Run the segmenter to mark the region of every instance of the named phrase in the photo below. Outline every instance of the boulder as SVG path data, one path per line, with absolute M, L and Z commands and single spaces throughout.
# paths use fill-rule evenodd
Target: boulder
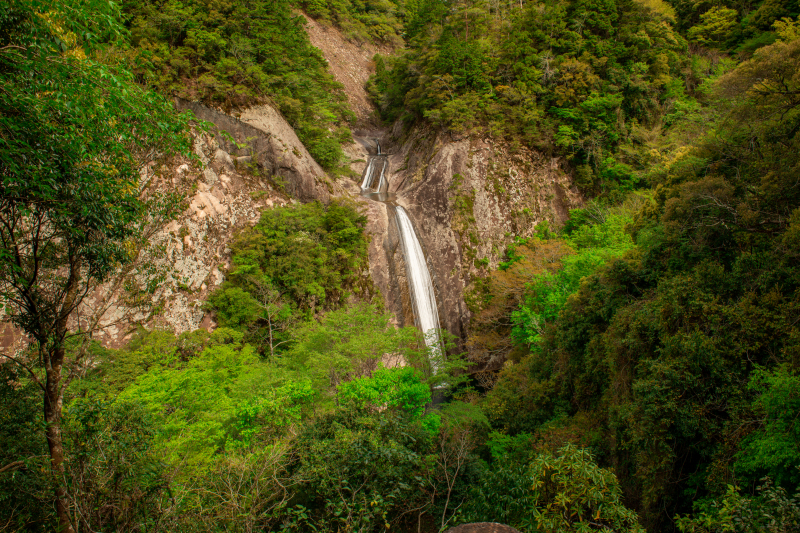
M 451 528 L 445 532 L 447 533 L 520 533 L 518 530 L 506 525 L 490 522 L 482 522 L 478 523 L 465 524 Z

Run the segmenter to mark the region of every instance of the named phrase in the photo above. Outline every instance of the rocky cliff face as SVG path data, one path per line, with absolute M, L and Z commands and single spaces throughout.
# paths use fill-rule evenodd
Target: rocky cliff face
M 214 328 L 214 320 L 203 311 L 202 304 L 223 279 L 230 262 L 230 243 L 239 230 L 258 221 L 262 210 L 292 202 L 317 200 L 327 202 L 333 196 L 350 195 L 346 190 L 332 181 L 308 153 L 288 123 L 270 106 L 262 106 L 244 111 L 237 118 L 192 102 L 176 101 L 178 109 L 189 109 L 200 119 L 214 125 L 208 132 L 195 134 L 195 152 L 202 169 L 187 160 L 159 167 L 153 164 L 143 169 L 143 179 L 151 189 L 183 193 L 185 201 L 184 209 L 179 217 L 152 231 L 149 247 L 141 252 L 135 265 L 93 292 L 84 304 L 83 321 L 95 321 L 99 331 L 96 337 L 109 347 L 124 343 L 135 323 L 172 330 L 177 334 L 203 327 Z M 123 288 L 131 282 L 140 286 L 146 283 L 145 277 L 155 275 L 159 282 L 149 297 L 148 305 L 132 306 Z
M 458 137 L 420 127 L 405 132 L 399 122 L 390 129 L 372 126 L 374 111 L 364 87 L 374 68 L 371 59 L 376 52 L 385 54 L 391 50 L 349 42 L 334 28 L 326 28 L 309 19 L 308 31 L 311 42 L 323 52 L 336 79 L 343 84 L 359 120 L 356 130 L 360 144 L 347 152 L 360 162 L 352 167 L 362 174 L 368 151 L 374 152 L 376 138 L 389 158 L 388 178 L 395 201 L 409 212 L 426 253 L 437 293 L 441 326 L 462 339 L 468 330 L 470 314 L 463 295 L 472 282 L 496 266 L 507 246 L 517 236 L 530 236 L 539 222 L 546 220 L 557 225 L 566 219 L 569 209 L 580 205 L 582 198 L 561 161 L 525 149 L 511 150 L 507 144 L 488 138 Z M 387 305 L 402 326 L 414 324 L 400 243 L 392 206 L 372 200 L 362 200 L 369 218 L 371 276 L 384 296 Z M 350 195 L 359 191 L 350 185 Z
M 563 223 L 570 209 L 581 204 L 582 198 L 560 160 L 523 149 L 512 151 L 505 143 L 486 138 L 454 138 L 449 134 L 418 128 L 406 133 L 398 123 L 383 141 L 390 163 L 390 192 L 395 194 L 397 204 L 403 206 L 410 214 L 427 255 L 436 290 L 442 327 L 458 337 L 464 338 L 468 330 L 470 312 L 463 295 L 473 281 L 487 274 L 490 268 L 496 268 L 508 245 L 514 238 L 531 236 L 537 224 L 545 220 L 556 225 Z M 402 258 L 391 228 L 385 237 L 384 250 L 390 254 L 390 263 L 399 264 Z
M 290 126 L 277 111 L 267 105 L 249 109 L 232 116 L 193 102 L 177 101 L 177 108 L 192 110 L 197 117 L 214 125 L 209 132 L 196 134 L 195 151 L 204 168 L 198 169 L 186 161 L 164 166 L 149 165 L 142 173 L 150 188 L 182 192 L 187 202 L 179 218 L 153 230 L 150 247 L 141 253 L 137 266 L 96 290 L 86 302 L 83 318 L 95 321 L 101 332 L 96 337 L 112 347 L 125 341 L 133 324 L 144 323 L 179 333 L 215 325 L 202 309 L 202 303 L 222 281 L 230 260 L 230 243 L 240 229 L 257 221 L 262 210 L 291 202 L 328 201 L 334 197 L 349 197 L 358 200 L 368 218 L 370 274 L 398 325 L 414 325 L 414 321 L 393 205 L 359 197 L 359 180 L 332 180 L 310 156 Z M 323 52 L 335 76 L 343 83 L 358 117 L 356 143 L 345 148 L 355 173 L 363 173 L 369 153 L 374 153 L 377 138 L 389 155 L 388 181 L 396 203 L 408 210 L 425 251 L 436 291 L 442 327 L 463 340 L 468 331 L 470 314 L 464 295 L 471 283 L 497 265 L 509 242 L 516 236 L 529 236 L 542 219 L 559 224 L 582 199 L 560 161 L 524 149 L 514 150 L 490 138 L 457 137 L 420 126 L 405 132 L 399 123 L 391 129 L 377 127 L 364 86 L 372 69 L 371 57 L 379 48 L 349 42 L 337 31 L 309 20 L 309 36 Z M 143 271 L 160 273 L 161 278 L 146 307 L 131 306 L 122 289 L 131 280 L 144 283 Z M 5 347 L 10 349 L 13 331 L 1 336 Z
M 322 27 L 311 21 L 309 31 L 313 43 L 323 51 L 335 76 L 344 84 L 358 116 L 356 143 L 346 148 L 354 172 L 363 173 L 369 153 L 374 153 L 377 139 L 389 155 L 388 178 L 395 202 L 409 212 L 426 253 L 437 296 L 442 327 L 463 340 L 468 332 L 470 313 L 464 297 L 471 284 L 498 264 L 508 244 L 517 236 L 529 236 L 543 219 L 559 225 L 582 200 L 562 162 L 525 149 L 511 150 L 506 144 L 489 138 L 457 137 L 420 126 L 405 132 L 399 123 L 390 129 L 375 127 L 364 85 L 370 73 L 373 50 L 347 41 L 335 29 Z M 160 295 L 167 298 L 157 322 L 178 332 L 213 324 L 198 305 L 221 280 L 229 259 L 228 244 L 238 229 L 257 220 L 260 210 L 291 201 L 328 201 L 333 197 L 349 197 L 359 201 L 367 215 L 371 277 L 400 326 L 415 324 L 392 202 L 387 204 L 359 197 L 359 179 L 333 181 L 311 158 L 295 134 L 278 112 L 268 106 L 246 110 L 233 117 L 195 103 L 177 102 L 228 135 L 207 135 L 197 140 L 200 159 L 209 166 L 199 175 L 186 177 L 187 183 L 194 181 L 189 210 L 159 234 L 167 251 L 165 258 L 179 272 L 168 279 Z

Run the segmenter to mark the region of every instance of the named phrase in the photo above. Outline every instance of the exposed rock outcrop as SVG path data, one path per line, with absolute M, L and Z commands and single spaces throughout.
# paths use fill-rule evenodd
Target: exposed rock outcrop
M 509 526 L 491 522 L 482 522 L 480 523 L 462 524 L 462 525 L 448 529 L 445 533 L 519 533 L 519 531 Z
M 230 243 L 239 230 L 258 221 L 262 210 L 296 201 L 329 201 L 332 196 L 351 195 L 348 191 L 332 181 L 308 153 L 289 124 L 270 106 L 262 106 L 244 111 L 236 118 L 194 102 L 178 101 L 176 107 L 192 110 L 199 119 L 214 124 L 209 133 L 196 133 L 194 151 L 202 166 L 202 170 L 180 160 L 175 166 L 149 166 L 143 170 L 143 179 L 150 189 L 183 193 L 186 206 L 179 217 L 154 230 L 149 247 L 141 252 L 136 265 L 94 291 L 84 304 L 83 321 L 96 320 L 98 333 L 94 336 L 108 346 L 116 346 L 125 341 L 133 324 L 142 323 L 171 330 L 177 334 L 203 327 L 215 327 L 201 305 L 224 279 L 224 273 L 230 262 Z M 132 307 L 122 289 L 127 285 L 145 286 L 154 275 L 158 282 L 150 297 L 149 305 Z
M 143 176 L 149 187 L 185 193 L 186 205 L 180 217 L 153 232 L 150 251 L 143 251 L 139 262 L 163 277 L 151 296 L 150 310 L 130 307 L 122 296 L 125 275 L 93 292 L 85 307 L 99 315 L 100 339 L 112 346 L 123 342 L 133 323 L 142 322 L 180 332 L 214 326 L 200 305 L 221 281 L 230 258 L 229 244 L 238 230 L 258 220 L 261 210 L 293 201 L 329 201 L 337 196 L 358 199 L 368 219 L 370 274 L 400 326 L 414 324 L 400 243 L 392 206 L 359 197 L 359 182 L 346 179 L 332 180 L 309 154 L 289 124 L 271 106 L 259 106 L 232 116 L 194 102 L 176 101 L 178 108 L 192 110 L 198 118 L 214 125 L 209 133 L 196 135 L 195 154 L 205 167 L 197 171 L 185 160 L 172 167 L 148 166 Z M 582 202 L 560 160 L 523 149 L 511 150 L 505 143 L 488 138 L 461 138 L 419 127 L 407 133 L 398 122 L 390 132 L 373 126 L 374 112 L 363 86 L 373 69 L 372 57 L 379 48 L 351 43 L 336 30 L 308 20 L 308 29 L 312 42 L 322 50 L 335 77 L 343 84 L 361 125 L 359 142 L 345 148 L 354 172 L 361 173 L 378 137 L 390 159 L 387 176 L 395 201 L 409 212 L 427 256 L 437 295 L 441 326 L 463 340 L 468 332 L 470 314 L 464 295 L 471 283 L 497 265 L 508 244 L 517 236 L 530 236 L 539 221 L 563 222 L 571 208 Z M 131 271 L 126 276 L 145 284 L 144 276 Z
M 395 194 L 395 201 L 409 212 L 425 250 L 436 290 L 442 327 L 458 337 L 464 338 L 468 330 L 470 312 L 463 293 L 475 279 L 487 274 L 490 268 L 496 268 L 508 245 L 516 237 L 527 237 L 533 234 L 536 225 L 545 220 L 558 226 L 567 218 L 569 209 L 581 204 L 582 198 L 559 159 L 547 157 L 526 149 L 511 151 L 505 143 L 487 138 L 470 138 L 454 139 L 448 134 L 418 128 L 404 135 L 399 124 L 384 140 L 390 163 L 389 180 L 391 193 Z M 407 292 L 402 283 L 402 255 L 390 223 L 381 250 L 388 256 L 399 284 L 393 291 Z M 404 296 L 392 295 L 392 306 L 403 324 L 410 324 Z M 379 247 L 373 246 L 370 250 L 377 252 Z
M 349 40 L 335 27 L 324 25 L 303 14 L 307 24 L 306 29 L 311 43 L 322 52 L 335 79 L 343 85 L 351 108 L 356 115 L 358 129 L 373 127 L 377 124 L 375 109 L 365 89 L 366 84 L 369 78 L 374 72 L 373 58 L 376 53 L 388 55 L 394 52 L 393 48 L 388 45 L 378 45 L 371 43 L 356 43 Z
M 344 84 L 349 100 L 364 125 L 359 131 L 361 146 L 352 147 L 347 154 L 360 161 L 352 169 L 363 173 L 368 149 L 374 149 L 374 139 L 379 138 L 390 163 L 388 178 L 395 201 L 409 212 L 426 253 L 436 289 L 442 327 L 458 337 L 465 338 L 471 316 L 463 294 L 472 282 L 495 267 L 513 238 L 530 236 L 543 219 L 559 226 L 567 217 L 569 209 L 582 204 L 582 199 L 562 161 L 522 148 L 513 150 L 504 142 L 489 138 L 458 137 L 418 127 L 407 133 L 400 121 L 389 131 L 370 127 L 363 117 L 374 116 L 373 107 L 364 88 L 373 67 L 371 60 L 375 52 L 388 52 L 350 43 L 336 28 L 326 28 L 307 17 L 310 41 L 321 50 L 337 80 Z M 406 280 L 401 249 L 392 206 L 364 199 L 369 221 L 371 275 L 401 326 L 414 324 Z M 350 184 L 350 194 L 358 194 L 357 184 Z
M 198 103 L 178 100 L 175 105 L 180 109 L 189 109 L 200 119 L 211 123 L 218 129 L 228 134 L 214 137 L 221 149 L 231 155 L 230 163 L 236 162 L 251 171 L 261 175 L 291 196 L 303 202 L 314 200 L 327 201 L 334 192 L 334 184 L 320 166 L 310 155 L 294 131 L 277 110 L 267 105 L 263 105 L 245 110 L 236 118 Z M 202 156 L 203 163 L 208 163 Z

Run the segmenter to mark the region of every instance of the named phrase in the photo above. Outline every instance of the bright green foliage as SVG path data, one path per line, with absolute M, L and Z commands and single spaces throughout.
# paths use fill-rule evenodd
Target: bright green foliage
M 444 356 L 439 351 L 430 349 L 415 327 L 397 328 L 391 323 L 391 315 L 378 309 L 375 305 L 361 303 L 325 314 L 319 321 L 312 320 L 298 326 L 293 331 L 294 343 L 281 357 L 280 364 L 294 372 L 311 377 L 315 389 L 325 392 L 324 397 L 332 399 L 339 387 L 352 380 L 379 372 L 377 381 L 370 380 L 359 382 L 359 387 L 407 386 L 411 388 L 401 393 L 399 388 L 394 394 L 416 398 L 412 404 L 423 401 L 423 388 L 412 385 L 419 379 L 427 389 L 438 388 L 443 392 L 456 388 L 469 377 L 463 374 L 466 364 L 458 354 Z M 384 365 L 407 365 L 413 369 L 382 371 L 378 370 Z M 435 365 L 439 369 L 435 375 L 431 370 Z M 444 344 L 446 349 L 452 348 L 449 342 Z
M 340 402 L 354 405 L 361 410 L 368 407 L 373 409 L 396 408 L 401 408 L 414 416 L 420 416 L 431 399 L 431 389 L 423 383 L 412 367 L 386 368 L 380 367 L 371 376 L 358 378 L 342 384 L 338 391 L 338 398 Z
M 255 227 L 240 234 L 232 246 L 233 264 L 230 273 L 231 282 L 247 288 L 250 278 L 269 280 L 303 311 L 319 308 L 332 308 L 345 301 L 352 294 L 365 296 L 360 271 L 366 267 L 366 240 L 363 232 L 367 220 L 348 204 L 335 202 L 327 206 L 314 202 L 307 204 L 265 210 L 259 222 Z
M 74 2 L 13 0 L 0 6 L 0 57 L 0 215 L 0 294 L 7 304 L 6 312 L 17 325 L 44 347 L 62 345 L 65 333 L 55 325 L 73 310 L 71 291 L 84 292 L 86 284 L 105 279 L 119 264 L 132 260 L 125 240 L 133 238 L 152 215 L 138 188 L 140 158 L 161 155 L 170 150 L 188 150 L 187 117 L 178 117 L 167 100 L 134 85 L 128 72 L 115 69 L 87 57 L 103 38 L 117 38 L 121 30 L 115 19 L 120 16 L 114 3 L 91 2 L 84 5 Z
M 417 518 L 405 512 L 417 508 L 442 513 L 446 471 L 451 477 L 451 491 L 464 496 L 464 465 L 456 467 L 450 458 L 462 433 L 484 435 L 489 422 L 477 407 L 459 403 L 425 414 L 436 380 L 459 383 L 453 375 L 427 376 L 427 347 L 414 328 L 398 330 L 391 325 L 390 316 L 364 304 L 326 313 L 320 319 L 293 326 L 290 333 L 297 340 L 290 349 L 265 360 L 243 341 L 244 334 L 228 328 L 184 334 L 177 338 L 166 332 L 141 332 L 122 350 L 92 349 L 93 365 L 67 395 L 66 442 L 71 452 L 67 474 L 89 525 L 104 524 L 119 532 L 159 521 L 174 530 L 217 530 L 221 523 L 229 531 L 270 530 L 283 526 L 326 531 L 357 524 L 375 530 L 385 530 L 385 523 L 406 524 Z M 21 424 L 9 418 L 11 438 L 25 434 Z M 20 507 L 30 517 L 40 493 Z M 474 461 L 472 440 L 458 461 Z M 409 362 L 415 365 L 384 369 L 381 362 Z M 111 512 L 97 502 L 101 500 L 117 503 Z M 32 476 L 26 487 L 44 480 Z M 122 491 L 131 497 L 118 502 Z
M 352 410 L 343 410 L 320 419 L 306 429 L 300 437 L 301 456 L 300 477 L 307 480 L 301 488 L 299 501 L 306 507 L 311 518 L 308 522 L 319 531 L 384 531 L 386 524 L 399 518 L 404 511 L 420 507 L 424 496 L 419 489 L 420 479 L 425 454 L 430 450 L 431 438 L 419 423 L 400 411 L 381 413 Z
M 111 400 L 139 377 L 155 367 L 163 368 L 176 364 L 178 360 L 178 353 L 175 336 L 170 333 L 156 330 L 151 332 L 139 331 L 123 350 L 107 350 L 94 343 L 87 352 L 94 362 L 93 368 L 87 372 L 86 378 L 73 383 L 69 391 L 70 396 L 89 396 Z
M 312 388 L 310 379 L 304 379 L 300 381 L 287 381 L 282 385 L 266 392 L 252 397 L 239 403 L 236 408 L 236 440 L 228 442 L 228 448 L 232 450 L 242 446 L 247 446 L 267 437 L 278 435 L 293 424 L 300 423 L 311 402 L 318 397 L 318 392 Z
M 44 395 L 44 434 L 48 442 L 50 482 L 60 530 L 72 532 L 60 427 L 65 374 L 82 363 L 76 359 L 66 359 L 67 341 L 76 312 L 86 296 L 122 265 L 130 264 L 139 248 L 144 228 L 175 213 L 179 204 L 174 196 L 145 190 L 139 171 L 143 164 L 189 150 L 188 116 L 178 116 L 168 101 L 134 84 L 128 71 L 99 63 L 97 49 L 100 42 L 118 42 L 121 34 L 118 5 L 108 1 L 13 0 L 0 3 L 0 295 L 4 317 L 27 336 L 35 353 L 24 367 Z M 3 349 L 1 364 L 19 364 Z
M 364 275 L 367 264 L 367 245 L 364 229 L 366 220 L 351 204 L 334 202 L 327 206 L 313 202 L 308 204 L 265 210 L 258 224 L 241 232 L 232 245 L 233 258 L 227 281 L 210 296 L 207 306 L 215 312 L 221 325 L 249 332 L 247 340 L 271 355 L 286 348 L 289 342 L 288 329 L 291 324 L 322 310 L 338 308 L 353 295 L 367 299 L 371 298 L 374 290 L 370 279 Z
M 616 477 L 611 471 L 599 467 L 589 451 L 567 444 L 555 454 L 547 453 L 532 454 L 532 458 L 495 455 L 495 462 L 479 484 L 472 489 L 473 494 L 463 519 L 470 521 L 500 521 L 528 531 L 540 531 L 549 533 L 594 531 L 598 528 L 609 528 L 615 531 L 644 533 L 644 529 L 639 523 L 636 513 L 625 507 L 622 501 L 622 491 Z
M 247 444 L 256 431 L 254 419 L 264 419 L 268 425 L 280 426 L 297 416 L 296 404 L 306 402 L 312 395 L 303 385 L 290 385 L 280 388 L 285 376 L 259 358 L 252 347 L 242 343 L 242 334 L 229 329 L 220 328 L 213 333 L 208 346 L 188 362 L 167 367 L 155 367 L 139 378 L 119 395 L 119 401 L 139 401 L 158 421 L 160 428 L 154 444 L 160 451 L 164 460 L 171 465 L 182 465 L 181 478 L 190 475 L 198 469 L 205 470 L 219 451 Z
M 546 441 L 567 433 L 574 440 L 593 443 L 605 464 L 613 464 L 627 496 L 649 529 L 671 528 L 663 514 L 689 513 L 695 501 L 719 498 L 732 478 L 744 486 L 752 486 L 765 474 L 773 475 L 790 492 L 798 481 L 791 464 L 797 457 L 795 420 L 788 413 L 797 413 L 795 390 L 800 359 L 800 336 L 797 319 L 800 308 L 800 276 L 797 245 L 800 194 L 795 186 L 800 163 L 800 101 L 797 97 L 800 40 L 763 47 L 754 56 L 710 86 L 718 115 L 707 126 L 705 134 L 660 169 L 653 201 L 645 204 L 632 226 L 637 247 L 583 280 L 576 294 L 569 298 L 554 323 L 543 331 L 539 350 L 506 369 L 485 404 L 495 423 L 511 432 L 537 433 Z
M 729 485 L 723 498 L 710 504 L 706 510 L 694 517 L 684 516 L 676 516 L 676 524 L 681 533 L 748 533 L 752 532 L 785 533 L 798 530 L 800 526 L 800 491 L 792 497 L 783 488 L 774 486 L 770 478 L 764 478 L 761 485 L 757 487 L 755 497 L 748 498 L 733 486 Z
M 133 47 L 130 53 L 138 79 L 169 94 L 226 108 L 242 108 L 271 99 L 294 128 L 311 155 L 326 169 L 336 168 L 343 156 L 337 135 L 337 128 L 345 128 L 353 118 L 340 84 L 334 80 L 320 51 L 311 45 L 304 29 L 304 19 L 293 12 L 292 2 L 285 0 L 238 0 L 233 2 L 161 1 L 125 1 L 124 10 L 128 17 Z
M 577 291 L 583 278 L 597 271 L 610 260 L 620 257 L 633 248 L 633 241 L 624 230 L 626 225 L 633 221 L 629 208 L 605 209 L 597 205 L 591 205 L 588 210 L 581 209 L 572 211 L 570 232 L 565 236 L 564 241 L 575 253 L 561 257 L 562 267 L 554 273 L 546 272 L 531 279 L 527 285 L 523 303 L 511 315 L 514 325 L 511 335 L 517 343 L 533 347 L 542 339 L 542 334 L 547 325 L 555 321 L 570 295 Z M 593 211 L 600 217 L 598 221 L 591 220 L 589 213 Z
M 536 237 L 528 239 L 519 239 L 507 249 L 506 261 L 500 263 L 498 270 L 490 274 L 483 288 L 478 311 L 473 317 L 468 345 L 471 360 L 481 362 L 502 353 L 516 360 L 529 350 L 537 350 L 547 327 L 555 321 L 570 296 L 579 289 L 582 279 L 600 269 L 608 262 L 621 256 L 633 247 L 633 241 L 623 228 L 633 220 L 633 214 L 641 205 L 642 197 L 634 195 L 622 206 L 612 208 L 593 201 L 584 209 L 573 210 L 569 221 L 560 234 L 553 233 L 544 225 L 539 226 Z
M 395 45 L 402 44 L 401 34 L 403 27 L 402 21 L 406 15 L 406 9 L 413 8 L 414 2 L 384 0 L 367 2 L 362 0 L 300 0 L 298 3 L 308 15 L 325 23 L 335 23 L 350 40 L 380 42 Z
M 337 387 L 349 380 L 366 375 L 377 369 L 384 358 L 396 362 L 416 360 L 420 342 L 415 328 L 396 329 L 391 323 L 389 314 L 379 312 L 374 305 L 361 304 L 328 313 L 319 321 L 310 321 L 299 326 L 294 332 L 295 342 L 281 359 L 281 363 L 296 372 L 310 376 L 317 390 L 326 391 L 331 399 Z
M 456 421 L 461 425 L 484 426 L 488 425 L 485 415 L 475 407 L 461 402 L 456 402 L 446 405 L 442 410 L 425 412 L 432 399 L 432 383 L 423 381 L 419 371 L 409 366 L 392 368 L 379 368 L 369 376 L 360 377 L 343 383 L 338 389 L 337 400 L 341 406 L 363 410 L 379 411 L 400 409 L 411 416 L 413 420 L 419 421 L 429 434 L 437 436 L 442 428 L 443 421 L 451 425 Z M 459 381 L 453 375 L 444 377 L 450 382 Z M 446 390 L 442 387 L 435 390 L 440 394 Z M 438 379 L 435 385 L 439 385 Z
M 634 187 L 629 170 L 618 176 L 624 165 L 609 157 L 631 136 L 635 123 L 652 124 L 667 96 L 666 85 L 680 74 L 687 43 L 672 29 L 669 10 L 659 9 L 659 4 L 624 0 L 596 2 L 530 2 L 521 7 L 480 2 L 422 2 L 406 28 L 410 48 L 406 54 L 388 62 L 379 62 L 371 89 L 385 118 L 392 120 L 406 113 L 458 132 L 481 130 L 538 148 L 569 154 L 575 165 L 585 165 L 590 171 L 581 185 L 588 190 L 599 191 L 604 187 Z
M 753 480 L 764 474 L 789 491 L 800 490 L 800 472 L 797 467 L 800 463 L 800 425 L 797 421 L 797 417 L 800 412 L 800 377 L 789 372 L 785 366 L 773 372 L 755 371 L 752 376 L 749 388 L 758 395 L 753 402 L 754 413 L 762 420 L 763 426 L 743 439 L 740 445 L 739 458 L 735 465 L 737 470 Z
M 700 16 L 700 24 L 691 28 L 687 34 L 690 40 L 706 45 L 715 45 L 725 41 L 735 26 L 738 14 L 736 10 L 723 7 L 714 7 Z

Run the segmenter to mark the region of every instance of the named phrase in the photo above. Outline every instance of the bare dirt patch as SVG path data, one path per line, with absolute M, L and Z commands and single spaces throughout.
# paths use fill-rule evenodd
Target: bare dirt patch
M 331 72 L 336 80 L 343 84 L 351 107 L 358 119 L 357 128 L 364 128 L 377 125 L 374 106 L 370 100 L 364 86 L 375 69 L 373 61 L 374 54 L 390 55 L 394 52 L 393 48 L 387 45 L 382 46 L 369 43 L 355 43 L 347 39 L 337 28 L 324 25 L 302 13 L 307 22 L 306 29 L 312 44 L 320 49 L 328 63 Z

